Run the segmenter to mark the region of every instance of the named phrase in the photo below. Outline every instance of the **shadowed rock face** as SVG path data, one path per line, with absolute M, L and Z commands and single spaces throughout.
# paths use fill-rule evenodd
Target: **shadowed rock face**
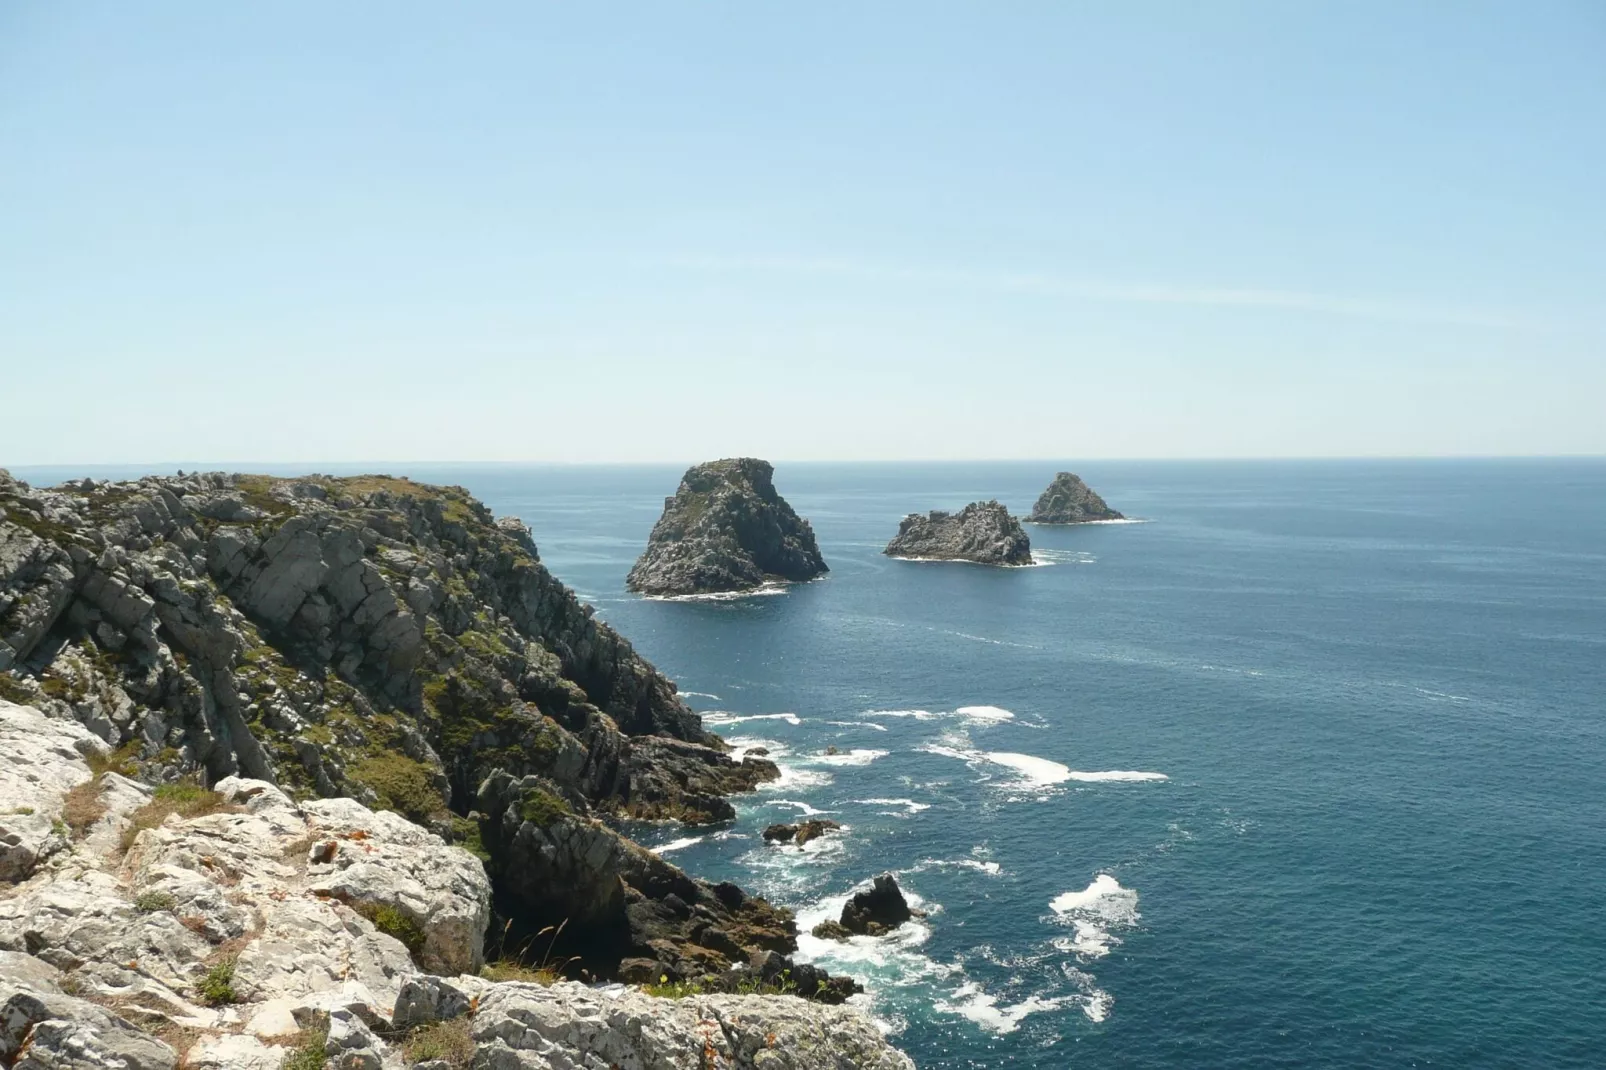
M 650 534 L 647 548 L 627 577 L 627 588 L 651 595 L 681 595 L 749 590 L 771 582 L 803 582 L 828 572 L 810 526 L 774 491 L 772 465 L 760 459 L 740 458 L 708 462 L 687 470 L 675 495 L 665 500 L 664 512 Z
M 1097 520 L 1124 519 L 1122 514 L 1110 508 L 1104 500 L 1073 473 L 1060 472 L 1039 498 L 1027 520 L 1032 523 L 1051 524 L 1081 523 Z
M 1029 538 L 1004 506 L 996 501 L 972 503 L 957 513 L 933 511 L 926 515 L 910 514 L 901 521 L 898 533 L 882 552 L 888 555 L 907 558 L 963 561 L 999 565 L 1023 565 L 1033 563 Z
M 427 486 L 385 476 L 286 479 L 217 473 L 33 489 L 0 471 L 0 696 L 83 728 L 117 755 L 121 772 L 146 783 L 245 777 L 273 784 L 297 800 L 343 796 L 401 816 L 483 856 L 501 916 L 526 933 L 569 921 L 559 950 L 606 974 L 628 956 L 654 960 L 662 974 L 721 969 L 756 952 L 796 947 L 790 915 L 736 892 L 736 905 L 626 840 L 600 818 L 616 816 L 706 822 L 735 816 L 727 796 L 777 776 L 775 764 L 756 756 L 737 762 L 677 696 L 675 687 L 543 567 L 528 529 L 514 518 L 497 518 L 460 488 Z M 66 842 L 37 814 L 1 820 L 0 879 L 21 879 Z M 65 791 L 74 785 L 40 782 L 39 791 Z

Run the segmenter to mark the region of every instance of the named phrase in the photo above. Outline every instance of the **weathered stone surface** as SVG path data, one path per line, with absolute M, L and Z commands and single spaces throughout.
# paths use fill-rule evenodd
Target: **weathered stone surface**
M 828 571 L 808 522 L 798 516 L 773 487 L 773 468 L 767 461 L 739 457 L 697 465 L 686 472 L 675 495 L 665 500 L 665 510 L 649 536 L 648 546 L 627 577 L 627 588 L 652 595 L 683 595 L 748 590 L 767 583 L 808 581 Z
M 24 880 L 40 861 L 67 847 L 66 831 L 53 824 L 53 815 L 59 814 L 66 791 L 89 779 L 90 773 L 83 761 L 85 754 L 105 752 L 105 744 L 75 721 L 48 718 L 36 710 L 0 700 L 0 752 L 8 755 L 5 778 L 0 778 L 0 883 Z
M 1033 563 L 1029 539 L 1016 519 L 997 501 L 971 503 L 957 513 L 933 511 L 926 515 L 909 514 L 901 521 L 898 533 L 882 551 L 889 556 L 916 559 L 964 561 L 996 565 L 1027 565 Z
M 1042 524 L 1061 524 L 1082 523 L 1098 520 L 1123 519 L 1123 515 L 1108 506 L 1106 502 L 1076 475 L 1069 472 L 1060 472 L 1036 502 L 1026 522 Z
M 611 1067 L 620 1070 L 676 1070 L 709 1064 L 709 1050 L 716 1065 L 744 1070 L 913 1070 L 914 1063 L 888 1044 L 871 1022 L 852 1008 L 822 1006 L 787 996 L 697 996 L 681 999 L 656 999 L 633 991 L 605 992 L 569 983 L 545 987 L 522 984 L 497 985 L 481 1001 L 471 1027 L 478 1046 L 475 1065 L 482 1070 L 550 1070 L 555 1067 Z

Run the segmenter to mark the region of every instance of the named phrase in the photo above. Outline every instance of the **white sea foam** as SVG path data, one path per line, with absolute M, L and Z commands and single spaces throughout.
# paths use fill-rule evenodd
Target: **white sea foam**
M 1097 986 L 1093 977 L 1069 963 L 1062 963 L 1062 971 L 1066 977 L 1079 991 L 1079 995 L 1073 997 L 1089 1020 L 1096 1023 L 1106 1020 L 1113 1005 L 1114 1000 L 1112 996 Z
M 1143 524 L 1153 522 L 1151 518 L 1124 517 L 1113 519 L 1103 519 L 1077 522 L 1080 525 L 1120 525 Z
M 818 809 L 805 802 L 786 799 L 769 800 L 772 805 L 789 805 L 797 808 L 803 816 L 820 816 L 839 812 L 834 810 L 824 810 Z
M 711 699 L 717 701 L 721 700 L 720 696 L 716 694 L 693 691 L 680 691 L 679 694 L 683 697 L 698 697 Z
M 751 715 L 738 714 L 728 711 L 709 711 L 701 714 L 704 723 L 719 726 L 733 725 L 746 722 L 770 720 L 783 721 L 793 726 L 798 726 L 802 720 L 793 713 L 782 713 Z
M 1113 770 L 1093 772 L 1069 771 L 1070 780 L 1082 782 L 1121 782 L 1144 781 L 1164 781 L 1169 779 L 1165 773 Z
M 749 597 L 778 595 L 786 592 L 791 584 L 783 583 L 769 583 L 750 590 L 715 592 L 678 595 L 644 595 L 643 600 L 670 602 L 720 602 L 741 600 Z
M 971 869 L 989 876 L 1001 876 L 1002 872 L 1000 864 L 996 861 L 973 859 L 950 860 L 924 859 L 914 867 L 916 871 L 929 868 L 962 868 Z
M 1057 1008 L 1067 1002 L 1067 997 L 1045 998 L 1034 995 L 1014 1005 L 1000 1006 L 998 997 L 987 993 L 975 982 L 967 982 L 954 991 L 950 999 L 938 999 L 933 1002 L 933 1009 L 941 1013 L 957 1014 L 970 1020 L 983 1028 L 1002 1035 L 1014 1032 L 1028 1015 Z
M 650 849 L 655 853 L 660 855 L 676 851 L 695 844 L 707 838 L 706 835 L 683 838 L 675 840 L 669 843 Z
M 1138 894 L 1135 890 L 1124 888 L 1114 876 L 1102 872 L 1083 890 L 1065 892 L 1050 902 L 1050 909 L 1060 916 L 1080 915 L 1093 917 L 1120 924 L 1133 924 L 1140 918 L 1137 910 Z
M 1045 787 L 1064 782 L 1072 776 L 1071 770 L 1059 763 L 1029 755 L 1009 752 L 992 752 L 983 755 L 988 761 L 1014 769 L 1021 774 L 1024 782 L 1032 786 Z
M 961 706 L 954 711 L 959 715 L 975 721 L 994 723 L 1013 720 L 1015 715 L 1009 710 L 990 705 Z
M 833 777 L 828 773 L 820 770 L 801 768 L 782 762 L 776 762 L 780 774 L 778 778 L 759 784 L 758 791 L 825 786 L 833 782 Z
M 834 754 L 820 754 L 810 757 L 810 762 L 835 766 L 862 766 L 867 765 L 879 758 L 886 756 L 889 752 L 884 750 L 866 749 L 853 749 L 848 751 Z
M 919 709 L 895 709 L 891 710 L 868 710 L 862 716 L 877 718 L 911 718 L 919 720 L 932 720 L 938 715 L 930 711 Z
M 841 727 L 862 727 L 884 732 L 888 731 L 887 727 L 883 725 L 868 721 L 839 721 L 834 720 L 824 722 L 829 725 Z
M 930 808 L 930 804 L 920 803 L 910 799 L 894 798 L 872 798 L 868 799 L 854 800 L 858 803 L 866 805 L 893 806 L 900 806 L 906 808 L 906 814 L 912 815 Z

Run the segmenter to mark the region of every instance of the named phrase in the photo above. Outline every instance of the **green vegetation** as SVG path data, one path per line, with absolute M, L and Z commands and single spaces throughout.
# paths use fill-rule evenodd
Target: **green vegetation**
M 138 740 L 131 740 L 108 754 L 92 753 L 86 756 L 86 762 L 96 779 L 108 772 L 131 778 L 138 775 L 138 769 L 135 761 L 142 746 Z
M 31 816 L 36 812 L 34 808 L 29 806 L 21 806 L 15 808 L 10 812 L 15 815 L 22 816 Z
M 239 1002 L 232 983 L 235 969 L 235 959 L 229 958 L 212 966 L 196 986 L 198 997 L 209 1006 L 219 1006 Z
M 641 986 L 641 990 L 647 995 L 662 998 L 679 999 L 702 994 L 706 991 L 699 983 L 684 981 L 670 981 L 667 975 L 661 975 L 658 983 Z
M 485 862 L 491 861 L 491 856 L 484 845 L 479 822 L 469 818 L 453 815 L 451 820 L 453 832 L 453 842 Z
M 20 684 L 15 676 L 6 671 L 0 671 L 0 698 L 18 704 L 30 704 L 34 698 L 34 693 Z
M 494 982 L 512 981 L 550 985 L 561 979 L 557 971 L 549 967 L 531 967 L 515 960 L 487 961 L 481 968 L 480 975 L 485 978 Z
M 157 786 L 151 800 L 130 814 L 130 824 L 122 833 L 121 848 L 126 854 L 140 833 L 147 829 L 159 827 L 173 813 L 188 819 L 227 810 L 236 810 L 218 793 L 191 781 L 181 781 Z
M 520 805 L 520 815 L 523 820 L 544 827 L 551 825 L 565 815 L 572 813 L 570 807 L 559 797 L 538 787 L 526 790 Z
M 157 890 L 148 890 L 137 895 L 134 901 L 135 909 L 143 913 L 168 912 L 175 910 L 177 904 L 176 899 L 168 892 Z
M 294 1038 L 290 1052 L 283 1059 L 280 1064 L 280 1070 L 323 1070 L 326 1061 L 327 1025 L 321 1025 L 317 1027 L 303 1030 Z
M 403 1044 L 403 1052 L 409 1065 L 432 1060 L 440 1060 L 453 1070 L 466 1070 L 472 1063 L 476 1046 L 471 1034 L 469 1022 L 465 1017 L 423 1025 L 414 1030 Z
M 285 481 L 268 476 L 260 475 L 243 475 L 236 478 L 235 486 L 241 493 L 243 500 L 250 506 L 262 512 L 275 516 L 285 516 L 294 514 L 296 510 L 294 506 L 272 495 L 271 490 Z
M 370 902 L 355 902 L 350 904 L 355 911 L 365 917 L 380 931 L 397 939 L 407 948 L 416 962 L 419 958 L 425 943 L 425 934 L 417 922 L 393 905 Z
M 375 791 L 378 808 L 394 811 L 416 822 L 421 822 L 445 809 L 444 798 L 435 786 L 433 771 L 420 762 L 394 751 L 379 751 L 354 762 L 349 769 L 350 779 Z

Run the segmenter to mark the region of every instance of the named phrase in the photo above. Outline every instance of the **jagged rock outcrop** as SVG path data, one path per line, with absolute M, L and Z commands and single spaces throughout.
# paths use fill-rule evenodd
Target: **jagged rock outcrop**
M 761 950 L 796 947 L 787 915 L 784 941 L 756 938 L 709 903 L 710 892 L 679 894 L 690 878 L 640 861 L 642 852 L 597 818 L 619 816 L 706 822 L 734 816 L 727 794 L 752 789 L 779 771 L 761 756 L 734 761 L 661 675 L 542 566 L 528 528 L 513 518 L 497 518 L 464 491 L 382 476 L 286 479 L 213 473 L 112 484 L 88 480 L 39 491 L 0 473 L 0 697 L 38 706 L 63 722 L 78 722 L 115 754 L 122 792 L 188 778 L 212 786 L 233 776 L 266 781 L 296 800 L 344 797 L 399 815 L 484 856 L 501 918 L 516 934 L 568 923 L 554 952 L 607 977 L 623 959 L 661 957 L 660 972 L 722 968 Z M 0 821 L 0 869 L 22 875 L 61 847 L 58 834 L 17 803 Z M 674 924 L 647 918 L 671 895 Z M 674 904 L 708 908 L 713 920 Z
M 795 824 L 783 823 L 772 824 L 765 828 L 762 834 L 764 841 L 769 842 L 802 846 L 830 831 L 840 830 L 841 826 L 838 822 L 828 819 L 808 819 Z
M 972 502 L 957 513 L 933 511 L 926 515 L 909 514 L 901 521 L 898 533 L 882 551 L 889 556 L 914 559 L 964 561 L 996 565 L 1025 565 L 1033 563 L 1029 539 L 1016 519 L 998 501 Z
M 664 512 L 649 535 L 648 547 L 627 576 L 627 588 L 647 594 L 672 596 L 749 590 L 768 583 L 809 581 L 828 571 L 808 522 L 798 516 L 773 487 L 773 468 L 767 461 L 738 457 L 696 465 L 686 472 L 675 495 L 665 500 Z
M 1123 519 L 1123 515 L 1112 508 L 1078 476 L 1069 472 L 1060 472 L 1036 502 L 1026 522 L 1042 524 L 1068 524 L 1102 520 Z
M 844 906 L 838 921 L 825 921 L 815 927 L 812 934 L 821 938 L 844 940 L 854 935 L 880 936 L 895 929 L 912 918 L 925 915 L 910 907 L 891 873 L 883 873 L 874 878 L 870 889 L 855 893 Z
M 0 700 L 0 728 L 10 740 L 31 734 L 61 743 L 25 756 L 0 748 L 0 784 L 20 779 L 24 768 L 41 783 L 73 786 L 39 794 L 37 812 L 62 829 L 63 846 L 36 862 L 30 877 L 0 895 L 0 1065 L 27 1070 L 177 1070 L 278 1070 L 294 1054 L 296 1065 L 393 1070 L 471 1065 L 482 1068 L 591 1067 L 664 1068 L 694 1065 L 709 1045 L 722 1066 L 827 1070 L 850 1066 L 912 1069 L 859 1012 L 777 994 L 831 986 L 833 980 L 772 952 L 757 953 L 729 982 L 764 996 L 697 995 L 683 1001 L 567 982 L 494 981 L 477 973 L 489 915 L 490 884 L 478 858 L 390 812 L 374 812 L 349 799 L 296 801 L 267 781 L 228 777 L 211 789 L 147 789 L 107 769 L 117 756 L 89 730 Z M 431 1063 L 445 1036 L 460 1059 Z M 741 896 L 732 886 L 717 886 L 717 897 Z

